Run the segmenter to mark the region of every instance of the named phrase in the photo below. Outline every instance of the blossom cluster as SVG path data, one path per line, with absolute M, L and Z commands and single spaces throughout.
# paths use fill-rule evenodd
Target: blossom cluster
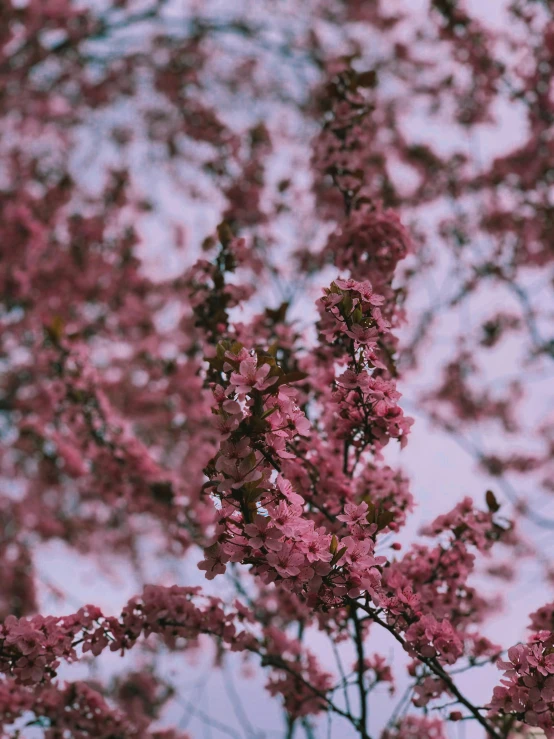
M 493 696 L 489 705 L 490 715 L 501 714 L 513 716 L 527 725 L 540 728 L 548 739 L 554 738 L 554 635 L 550 632 L 539 632 L 533 636 L 527 644 L 521 644 L 511 647 L 508 651 L 508 660 L 498 660 L 498 667 L 505 671 L 500 686 L 494 687 Z
M 274 673 L 269 679 L 266 686 L 270 694 L 283 696 L 285 707 L 289 714 L 295 717 L 318 713 L 326 709 L 326 695 L 333 686 L 333 680 L 332 675 L 322 669 L 314 655 L 304 649 L 298 640 L 287 637 L 282 631 L 269 627 L 265 633 L 266 654 L 261 663 L 271 665 L 275 668 Z M 295 670 L 290 669 L 290 664 L 295 664 Z
M 530 615 L 531 620 L 530 627 L 533 631 L 538 632 L 549 631 L 554 633 L 554 603 L 550 602 L 541 607 Z
M 8 618 L 0 628 L 0 671 L 12 679 L 14 685 L 27 686 L 47 685 L 52 682 L 62 661 L 71 663 L 89 654 L 97 656 L 105 650 L 126 652 L 141 639 L 156 634 L 172 649 L 195 645 L 202 634 L 218 637 L 229 650 L 250 652 L 260 655 L 263 664 L 273 666 L 274 672 L 268 685 L 269 692 L 282 694 L 292 715 L 304 715 L 320 711 L 325 705 L 324 695 L 332 686 L 331 676 L 320 668 L 316 658 L 297 641 L 290 639 L 273 626 L 256 633 L 254 615 L 249 609 L 237 603 L 235 611 L 226 611 L 220 598 L 202 595 L 199 587 L 146 586 L 142 594 L 131 599 L 122 610 L 120 616 L 104 616 L 98 607 L 86 606 L 70 616 L 52 617 Z M 83 687 L 83 700 L 101 701 Z M 58 700 L 66 699 L 55 691 L 51 694 Z M 10 712 L 4 719 L 14 718 Z
M 334 357 L 347 358 L 348 366 L 344 373 L 336 378 L 330 404 L 326 408 L 326 414 L 333 422 L 337 436 L 362 449 L 369 445 L 377 450 L 386 445 L 390 438 L 398 438 L 402 446 L 406 443 L 412 420 L 405 416 L 398 402 L 400 395 L 393 380 L 387 376 L 386 350 L 382 340 L 390 334 L 390 324 L 383 317 L 380 307 L 384 302 L 384 298 L 374 293 L 369 281 L 359 282 L 353 279 L 339 279 L 334 281 L 320 301 L 320 333 L 329 344 Z
M 190 734 L 172 729 L 150 729 L 151 718 L 145 713 L 127 712 L 118 707 L 111 706 L 102 694 L 92 686 L 84 682 L 69 683 L 64 686 L 50 685 L 32 689 L 26 688 L 15 682 L 7 680 L 0 685 L 0 727 L 6 728 L 12 725 L 12 729 L 23 721 L 25 727 L 36 726 L 42 728 L 44 739 L 56 739 L 60 736 L 70 736 L 74 739 L 109 739 L 115 736 L 125 739 L 190 739 Z M 34 717 L 29 720 L 29 714 Z
M 305 500 L 279 471 L 282 465 L 295 456 L 291 446 L 296 438 L 310 434 L 309 423 L 297 404 L 297 393 L 289 384 L 296 376 L 286 375 L 270 355 L 251 354 L 239 343 L 229 346 L 219 344 L 212 365 L 225 380 L 225 384 L 214 384 L 213 390 L 216 403 L 216 422 L 222 435 L 222 443 L 217 456 L 207 470 L 210 481 L 205 487 L 220 499 L 219 519 L 214 543 L 207 549 L 207 556 L 200 566 L 210 578 L 224 571 L 227 562 L 242 562 L 252 564 L 254 573 L 267 583 L 279 580 L 295 591 L 311 593 L 313 599 L 324 597 L 356 597 L 365 590 L 377 598 L 375 591 L 380 579 L 377 567 L 384 559 L 374 557 L 374 535 L 376 526 L 367 522 L 368 505 L 362 502 L 358 516 L 345 515 L 350 528 L 349 535 L 339 538 L 325 526 L 317 526 L 314 520 L 304 515 Z
M 405 635 L 407 646 L 416 653 L 430 659 L 437 657 L 447 664 L 454 664 L 463 652 L 463 644 L 452 625 L 446 620 L 439 622 L 431 615 L 425 615 L 409 626 Z
M 55 677 L 61 660 L 72 662 L 88 652 L 96 656 L 109 647 L 111 651 L 130 649 L 141 636 L 157 632 L 167 643 L 174 643 L 176 638 L 196 639 L 200 633 L 214 633 L 238 643 L 247 637 L 235 637 L 235 629 L 230 623 L 231 617 L 226 616 L 218 599 L 209 599 L 199 607 L 194 601 L 194 597 L 199 595 L 199 588 L 147 586 L 141 596 L 133 598 L 123 609 L 120 617 L 104 616 L 96 606 L 87 606 L 67 617 L 39 616 L 18 619 L 13 616 L 8 617 L 0 628 L 0 671 L 12 677 L 20 684 L 29 685 L 44 683 Z

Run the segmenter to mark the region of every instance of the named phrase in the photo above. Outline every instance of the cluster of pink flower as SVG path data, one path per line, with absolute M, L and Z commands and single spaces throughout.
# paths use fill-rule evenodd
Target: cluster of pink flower
M 554 602 L 546 604 L 530 615 L 531 621 L 530 628 L 534 631 L 545 631 L 554 632 Z
M 419 654 L 426 658 L 431 659 L 437 657 L 443 662 L 449 664 L 454 664 L 463 652 L 463 644 L 452 625 L 446 620 L 439 622 L 431 615 L 424 615 L 417 621 L 411 624 L 406 631 L 405 637 L 407 645 L 414 655 Z
M 15 733 L 17 725 L 26 727 L 37 726 L 41 728 L 45 739 L 56 739 L 60 736 L 70 736 L 74 739 L 109 739 L 115 736 L 125 739 L 191 739 L 189 734 L 172 730 L 152 730 L 148 727 L 156 713 L 151 704 L 146 712 L 126 711 L 110 706 L 103 695 L 90 685 L 83 682 L 74 682 L 61 687 L 50 685 L 31 689 L 9 680 L 0 684 L 0 725 L 3 729 L 11 725 Z M 29 712 L 33 714 L 34 718 L 26 721 Z M 125 708 L 124 701 L 117 701 Z
M 554 634 L 550 632 L 537 632 L 527 644 L 521 644 L 511 647 L 508 651 L 508 660 L 498 660 L 498 668 L 505 670 L 500 686 L 495 687 L 489 706 L 491 717 L 498 714 L 511 715 L 528 725 L 542 729 L 547 739 L 554 738 Z
M 334 187 L 325 189 L 323 177 L 315 186 L 320 203 L 325 205 L 324 215 L 333 217 L 339 224 L 329 238 L 321 258 L 332 262 L 339 270 L 354 269 L 357 276 L 372 283 L 387 301 L 383 311 L 390 320 L 397 320 L 401 315 L 391 284 L 398 263 L 412 251 L 412 239 L 394 210 L 382 207 L 380 185 L 383 179 L 383 166 L 375 151 L 383 127 L 372 117 L 375 74 L 370 72 L 359 74 L 343 60 L 334 63 L 335 73 L 323 93 L 326 112 L 326 122 L 315 143 L 313 161 L 316 171 L 330 175 Z M 387 342 L 395 346 L 395 337 L 388 337 Z
M 406 515 L 412 511 L 414 506 L 413 496 L 410 490 L 408 478 L 399 470 L 395 470 L 388 466 L 378 466 L 369 462 L 361 471 L 356 481 L 356 494 L 361 497 L 369 490 L 371 491 L 371 500 L 394 517 L 389 524 L 390 529 L 396 531 L 406 523 Z
M 75 629 L 70 625 L 66 626 L 59 618 L 37 615 L 30 618 L 18 619 L 10 615 L 0 627 L 1 656 L 0 661 L 0 671 L 14 676 L 17 681 L 23 684 L 35 684 L 54 677 L 62 656 L 69 660 L 77 658 L 73 645 L 73 639 L 80 627 L 75 624 Z
M 496 511 L 497 504 L 490 492 L 488 500 L 494 510 L 483 511 L 478 509 L 470 499 L 463 499 L 450 513 L 440 516 L 422 531 L 428 536 L 441 538 L 441 544 L 430 547 L 417 543 L 399 560 L 391 563 L 383 578 L 385 587 L 392 600 L 388 600 L 390 612 L 395 614 L 395 623 L 402 624 L 402 603 L 406 599 L 398 597 L 408 589 L 417 593 L 417 599 L 411 607 L 415 613 L 431 615 L 439 620 L 447 619 L 459 634 L 473 643 L 472 650 L 477 650 L 481 656 L 488 653 L 491 657 L 499 653 L 499 648 L 468 629 L 480 622 L 497 604 L 494 599 L 484 597 L 468 581 L 476 565 L 476 552 L 487 554 L 496 541 L 511 547 L 517 546 L 519 541 L 512 528 Z
M 290 483 L 281 476 L 277 477 L 274 485 L 262 477 L 262 472 L 251 462 L 240 471 L 240 463 L 235 466 L 236 475 L 231 477 L 223 464 L 216 464 L 217 469 L 227 474 L 218 485 L 217 490 L 222 496 L 221 517 L 216 541 L 207 551 L 207 557 L 199 566 L 207 571 L 209 579 L 224 570 L 226 561 L 241 561 L 252 564 L 255 572 L 266 584 L 277 579 L 296 591 L 305 591 L 321 597 L 330 597 L 329 587 L 335 597 L 348 596 L 357 597 L 363 589 L 374 594 L 379 581 L 377 566 L 384 562 L 384 558 L 374 557 L 374 542 L 371 537 L 377 527 L 367 523 L 368 505 L 362 502 L 359 515 L 352 513 L 353 504 L 347 504 L 346 513 L 338 519 L 347 522 L 351 534 L 342 538 L 332 535 L 324 526 L 318 527 L 312 519 L 303 517 L 303 498 L 292 491 Z M 265 511 L 263 515 L 250 509 L 237 497 L 244 494 L 244 487 L 250 494 L 250 500 L 259 500 Z M 260 491 L 260 483 L 265 486 Z
M 238 603 L 235 611 L 225 612 L 222 601 L 215 597 L 203 596 L 199 587 L 165 587 L 147 585 L 142 594 L 131 599 L 123 609 L 119 617 L 105 616 L 95 606 L 86 606 L 70 616 L 57 617 L 8 618 L 0 628 L 0 671 L 12 678 L 15 685 L 28 686 L 43 685 L 51 682 L 61 661 L 72 662 L 89 652 L 96 657 L 106 649 L 123 652 L 133 647 L 140 638 L 156 634 L 172 649 L 194 644 L 202 634 L 216 635 L 229 650 L 257 653 L 262 659 L 262 663 L 276 669 L 269 686 L 272 693 L 281 693 L 286 701 L 291 702 L 288 711 L 302 715 L 319 712 L 325 705 L 325 693 L 332 687 L 331 676 L 320 668 L 316 659 L 299 641 L 292 640 L 274 627 L 265 628 L 257 637 L 254 632 L 255 618 L 251 611 Z M 12 689 L 24 701 L 17 709 L 20 713 L 30 707 L 23 699 L 25 694 Z M 15 717 L 15 703 L 12 699 L 12 711 L 2 715 L 7 721 Z M 64 697 L 54 691 L 50 696 L 59 701 Z M 40 703 L 35 707 L 44 713 Z M 247 628 L 237 629 L 242 622 Z
M 425 707 L 431 702 L 441 697 L 448 689 L 442 679 L 428 675 L 419 679 L 417 684 L 414 689 L 414 694 L 412 700 L 413 705 L 420 707 Z
M 2 203 L 2 241 L 11 245 L 2 254 L 0 285 L 8 305 L 15 308 L 16 319 L 2 326 L 2 355 L 13 360 L 13 370 L 2 379 L 2 402 L 20 421 L 20 431 L 13 445 L 0 451 L 4 472 L 21 483 L 25 500 L 25 525 L 44 538 L 61 537 L 83 550 L 102 549 L 102 541 L 123 550 L 136 536 L 138 515 L 147 513 L 164 522 L 164 531 L 172 531 L 169 546 L 176 549 L 190 545 L 191 533 L 214 514 L 199 497 L 203 462 L 212 452 L 216 435 L 209 418 L 208 394 L 198 376 L 199 360 L 189 352 L 195 341 L 195 330 L 187 316 L 171 334 L 160 330 L 155 318 L 172 302 L 179 284 L 156 284 L 139 273 L 139 263 L 132 253 L 136 240 L 117 204 L 126 193 L 124 172 L 110 178 L 99 202 L 90 201 L 87 216 L 68 215 L 69 186 L 61 184 L 47 187 L 41 197 L 19 188 Z M 180 473 L 173 457 L 167 465 L 166 447 L 177 444 L 199 452 L 187 460 L 187 475 Z M 187 510 L 175 511 L 177 499 L 187 500 Z M 69 238 L 61 244 L 56 236 L 67 228 Z M 176 352 L 168 357 L 166 348 L 172 343 Z M 41 494 L 47 480 L 48 496 Z
M 182 524 L 186 521 L 182 506 L 176 506 L 176 500 L 184 498 L 186 489 L 181 479 L 162 465 L 117 411 L 103 387 L 103 380 L 84 347 L 75 346 L 61 338 L 57 347 L 41 354 L 42 361 L 57 364 L 61 376 L 53 380 L 47 379 L 43 386 L 42 409 L 36 405 L 24 426 L 28 443 L 35 438 L 43 447 L 50 448 L 63 481 L 75 480 L 83 500 L 88 500 L 86 509 L 91 518 L 107 516 L 102 504 L 109 504 L 112 510 L 121 511 L 125 509 L 130 516 L 146 512 L 163 522 L 174 541 L 186 544 L 190 537 Z
M 133 598 L 124 608 L 120 617 L 105 617 L 97 607 L 88 605 L 69 617 L 44 617 L 39 615 L 28 618 L 8 617 L 0 628 L 0 671 L 11 676 L 19 683 L 25 685 L 39 684 L 52 679 L 62 659 L 70 662 L 78 659 L 77 646 L 81 646 L 82 653 L 90 652 L 96 656 L 109 646 L 112 651 L 129 649 L 143 635 L 159 633 L 166 642 L 174 644 L 176 638 L 196 639 L 200 633 L 215 633 L 237 644 L 249 643 L 245 636 L 237 636 L 230 616 L 226 616 L 218 599 L 207 598 L 200 607 L 193 600 L 199 597 L 199 588 L 190 588 L 147 586 L 141 596 Z
M 327 249 L 335 254 L 335 264 L 340 270 L 349 269 L 355 263 L 357 273 L 365 279 L 371 280 L 378 290 L 384 289 L 388 292 L 390 283 L 399 261 L 405 258 L 411 249 L 411 237 L 394 211 L 377 206 L 374 210 L 358 210 L 351 213 L 330 238 Z
M 298 640 L 291 639 L 273 627 L 265 630 L 266 651 L 267 655 L 262 662 L 271 665 L 275 668 L 274 673 L 268 681 L 267 688 L 271 695 L 279 694 L 283 697 L 285 707 L 291 716 L 304 716 L 318 713 L 326 708 L 326 695 L 333 686 L 332 676 L 321 668 L 313 654 L 307 651 Z M 290 670 L 290 665 L 294 665 L 294 670 Z
M 488 654 L 491 658 L 499 653 L 499 647 L 468 629 L 481 621 L 486 613 L 494 606 L 494 602 L 483 598 L 468 581 L 476 562 L 475 551 L 487 552 L 494 543 L 499 541 L 512 546 L 518 541 L 512 530 L 492 511 L 479 511 L 469 499 L 465 499 L 449 513 L 439 517 L 423 531 L 429 536 L 442 536 L 442 544 L 430 547 L 417 543 L 400 559 L 390 562 L 384 573 L 382 605 L 386 605 L 388 612 L 388 622 L 396 628 L 408 630 L 414 637 L 419 630 L 421 639 L 428 630 L 433 635 L 431 642 L 445 643 L 435 631 L 440 628 L 439 623 L 448 624 L 447 630 L 455 630 L 446 640 L 448 645 L 443 656 L 447 663 L 462 652 L 461 638 L 466 640 L 467 647 L 474 656 Z M 429 620 L 419 622 L 422 617 Z
M 508 521 L 503 521 L 496 516 L 499 506 L 493 494 L 489 492 L 487 496 L 488 512 L 478 509 L 471 498 L 467 497 L 462 500 L 448 513 L 437 517 L 431 524 L 422 529 L 422 533 L 436 538 L 447 531 L 450 538 L 467 546 L 472 546 L 480 552 L 485 552 L 491 548 L 493 544 L 501 538 L 505 541 L 514 536 L 510 530 L 511 526 Z
M 475 567 L 475 555 L 464 545 L 455 541 L 445 548 L 438 546 L 430 547 L 419 544 L 414 545 L 402 558 L 391 563 L 383 578 L 386 591 L 392 597 L 389 601 L 389 610 L 396 615 L 396 623 L 402 623 L 401 613 L 409 613 L 405 605 L 409 602 L 416 613 L 432 614 L 439 619 L 447 619 L 460 632 L 470 625 L 478 623 L 494 604 L 478 593 L 475 588 L 468 583 L 469 578 Z M 411 594 L 408 598 L 405 593 Z
M 374 594 L 380 578 L 376 567 L 385 560 L 373 556 L 376 527 L 367 522 L 368 505 L 362 502 L 358 517 L 338 517 L 349 524 L 349 535 L 340 540 L 326 526 L 317 526 L 314 520 L 304 516 L 304 498 L 293 491 L 291 483 L 282 475 L 275 476 L 284 464 L 296 456 L 290 449 L 294 440 L 310 432 L 308 421 L 297 405 L 297 394 L 288 383 L 289 378 L 269 354 L 252 354 L 237 342 L 229 347 L 220 342 L 212 364 L 225 384 L 214 384 L 213 391 L 217 405 L 216 416 L 223 441 L 217 456 L 208 469 L 210 483 L 204 486 L 220 498 L 219 521 L 213 544 L 207 550 L 205 559 L 200 565 L 210 578 L 224 571 L 227 561 L 253 564 L 253 570 L 266 583 L 279 579 L 292 589 L 311 593 L 313 598 L 357 597 L 364 590 Z M 369 286 L 362 286 L 365 295 L 370 298 Z M 258 505 L 263 507 L 264 514 L 258 513 Z
M 328 60 L 327 83 L 321 86 L 320 102 L 325 122 L 313 145 L 313 167 L 319 175 L 314 185 L 318 202 L 325 217 L 347 222 L 349 213 L 372 203 L 379 192 L 378 182 L 382 173 L 382 164 L 371 157 L 380 128 L 372 119 L 372 87 L 376 77 L 371 72 L 359 75 L 346 60 Z M 336 256 L 330 254 L 330 249 L 328 255 L 335 261 Z
M 320 300 L 320 333 L 329 343 L 335 357 L 348 358 L 348 366 L 345 372 L 336 379 L 330 403 L 326 404 L 325 411 L 329 426 L 334 429 L 338 437 L 345 439 L 362 450 L 368 445 L 378 450 L 392 438 L 398 438 L 403 447 L 413 420 L 405 417 L 398 403 L 400 395 L 393 380 L 387 377 L 387 367 L 383 349 L 383 341 L 390 333 L 390 324 L 383 318 L 380 308 L 384 301 L 383 297 L 375 294 L 370 283 L 353 280 L 336 279 Z M 374 373 L 375 369 L 380 370 L 379 374 Z

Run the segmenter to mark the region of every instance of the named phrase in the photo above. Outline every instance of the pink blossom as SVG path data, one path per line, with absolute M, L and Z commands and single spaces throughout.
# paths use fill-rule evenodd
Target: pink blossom
M 257 359 L 254 357 L 248 357 L 240 362 L 239 368 L 239 372 L 233 372 L 231 375 L 231 382 L 239 395 L 244 395 L 248 393 L 253 389 L 261 391 L 265 389 L 276 382 L 278 377 L 267 378 L 271 368 L 267 363 L 257 368 Z
M 346 522 L 350 526 L 361 523 L 367 523 L 366 518 L 368 510 L 368 505 L 364 501 L 359 505 L 352 503 L 346 503 L 344 509 L 345 513 L 337 516 L 338 520 Z
M 283 578 L 299 575 L 300 568 L 304 562 L 304 555 L 299 551 L 295 549 L 291 543 L 285 542 L 278 552 L 270 552 L 267 556 L 267 560 Z
M 258 515 L 252 524 L 247 524 L 244 528 L 245 533 L 250 537 L 249 544 L 256 548 L 262 548 L 263 546 L 273 551 L 279 551 L 282 547 L 281 539 L 283 535 L 280 530 L 270 525 L 272 520 L 267 516 L 262 516 Z

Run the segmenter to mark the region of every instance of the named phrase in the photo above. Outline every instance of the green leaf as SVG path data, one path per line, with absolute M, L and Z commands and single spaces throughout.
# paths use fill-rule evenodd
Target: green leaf
M 350 293 L 346 293 L 343 297 L 341 303 L 343 307 L 345 316 L 349 316 L 351 314 L 353 306 L 353 301 L 352 297 Z
M 289 384 L 303 380 L 308 377 L 307 373 L 299 371 L 294 371 L 287 374 L 285 374 L 280 378 L 276 384 L 278 386 L 285 384 Z
M 265 411 L 261 417 L 261 421 L 265 419 L 278 409 L 278 406 L 273 406 L 273 407 Z
M 347 547 L 343 547 L 335 553 L 330 563 L 331 566 L 333 566 L 340 560 L 347 550 Z
M 378 516 L 377 521 L 378 530 L 382 530 L 387 526 L 393 521 L 395 516 L 394 512 L 384 510 L 380 511 Z

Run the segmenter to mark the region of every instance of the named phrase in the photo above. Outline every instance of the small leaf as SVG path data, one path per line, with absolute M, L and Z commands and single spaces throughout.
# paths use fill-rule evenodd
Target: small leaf
M 173 501 L 174 495 L 173 487 L 171 481 L 156 481 L 150 484 L 150 490 L 155 500 L 161 503 L 169 505 Z
M 369 524 L 375 523 L 376 517 L 376 506 L 370 501 L 368 501 L 368 512 L 366 516 L 366 520 L 367 520 Z
M 350 293 L 345 293 L 342 299 L 341 303 L 343 307 L 345 317 L 351 314 L 353 306 L 353 301 L 352 297 Z
M 340 560 L 347 550 L 347 547 L 343 547 L 335 553 L 330 563 L 331 566 L 333 566 Z
M 330 545 L 330 550 L 329 548 L 330 553 L 335 554 L 337 550 L 338 544 L 338 540 L 336 536 L 332 534 L 332 537 Z
M 299 371 L 294 371 L 284 375 L 278 380 L 277 385 L 278 386 L 285 384 L 289 384 L 300 381 L 308 377 L 307 373 Z
M 233 354 L 238 355 L 243 348 L 243 344 L 237 341 L 233 341 L 231 344 L 230 349 L 229 351 Z
M 383 529 L 387 526 L 393 521 L 395 516 L 394 512 L 384 510 L 379 513 L 377 520 L 377 525 L 379 531 Z
M 358 85 L 362 87 L 371 88 L 375 87 L 377 84 L 377 74 L 375 70 L 368 70 L 368 71 L 358 74 L 357 79 Z
M 495 513 L 500 509 L 500 505 L 497 500 L 494 494 L 491 490 L 487 490 L 485 495 L 486 503 L 491 513 Z
M 242 493 L 242 497 L 247 506 L 251 506 L 260 498 L 263 491 L 259 489 L 259 483 L 264 481 L 258 480 L 243 484 L 245 485 L 241 489 Z
M 274 406 L 269 409 L 265 411 L 261 417 L 261 421 L 265 419 L 278 409 L 278 406 Z
M 286 313 L 290 305 L 289 301 L 285 301 L 275 310 L 268 308 L 265 311 L 266 316 L 271 320 L 276 323 L 281 322 L 285 319 Z
M 54 316 L 49 324 L 45 326 L 45 330 L 48 336 L 51 341 L 57 344 L 62 337 L 64 328 L 64 323 L 62 318 L 58 315 Z
M 217 228 L 218 237 L 221 243 L 224 247 L 228 246 L 231 242 L 233 238 L 233 234 L 231 229 L 229 225 L 226 221 L 224 221 L 218 225 Z

